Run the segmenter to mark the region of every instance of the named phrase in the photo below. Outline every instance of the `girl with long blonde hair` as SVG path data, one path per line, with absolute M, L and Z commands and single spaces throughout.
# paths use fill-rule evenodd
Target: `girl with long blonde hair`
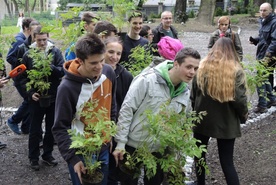
M 218 39 L 205 58 L 200 63 L 197 74 L 193 81 L 191 95 L 192 108 L 197 112 L 206 111 L 207 115 L 194 127 L 194 137 L 202 142 L 197 145 L 204 145 L 208 146 L 208 142 L 211 137 L 217 139 L 219 156 L 221 165 L 226 179 L 227 185 L 239 185 L 239 179 L 233 163 L 233 155 L 235 138 L 241 136 L 240 124 L 246 122 L 248 111 L 247 105 L 246 86 L 245 74 L 242 67 L 239 62 L 239 58 L 235 50 L 232 40 L 223 36 L 222 38 Z M 198 157 L 196 160 L 197 185 L 205 185 L 205 170 L 198 162 Z M 205 153 L 201 153 L 204 160 L 205 160 Z

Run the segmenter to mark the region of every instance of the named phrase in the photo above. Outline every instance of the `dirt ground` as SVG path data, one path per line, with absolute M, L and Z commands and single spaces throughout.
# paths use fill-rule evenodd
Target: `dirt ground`
M 236 168 L 242 185 L 276 185 L 276 178 L 275 174 L 276 168 L 276 110 L 274 112 L 258 121 L 253 119 L 258 116 L 250 112 L 250 118 L 253 122 L 242 128 L 242 137 L 236 140 L 234 159 Z M 39 171 L 34 171 L 29 167 L 28 152 L 28 135 L 16 135 L 11 132 L 5 124 L 6 119 L 13 113 L 1 109 L 0 132 L 0 141 L 7 144 L 6 148 L 0 150 L 0 185 L 67 185 L 71 184 L 68 178 L 68 170 L 66 164 L 60 155 L 56 146 L 55 146 L 53 154 L 59 163 L 56 167 L 49 167 L 40 162 L 41 166 Z M 207 48 L 209 33 L 215 30 L 215 27 L 205 27 L 195 22 L 191 21 L 184 25 L 177 25 L 181 38 L 185 46 L 189 46 L 197 48 L 204 57 L 208 51 Z M 207 185 L 222 185 L 226 184 L 223 175 L 218 158 L 216 140 L 212 139 L 209 144 L 207 157 L 208 163 L 211 173 L 207 178 Z M 248 37 L 257 35 L 258 24 L 245 19 L 240 21 L 239 25 L 243 30 L 240 35 L 245 55 L 254 56 L 255 48 L 247 44 Z M 2 90 L 4 107 L 18 107 L 21 101 L 15 88 L 9 83 Z M 253 106 L 256 104 L 256 97 L 252 96 L 249 99 Z M 194 180 L 194 174 L 190 177 Z

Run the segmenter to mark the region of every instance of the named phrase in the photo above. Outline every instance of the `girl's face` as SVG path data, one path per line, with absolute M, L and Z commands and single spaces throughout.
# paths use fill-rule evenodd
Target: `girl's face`
M 148 33 L 147 38 L 150 44 L 151 43 L 152 43 L 154 35 L 153 34 L 151 29 L 147 31 L 149 32 Z
M 228 30 L 229 26 L 229 20 L 225 20 L 227 21 L 220 21 L 219 26 L 220 31 L 222 32 L 226 32 Z
M 117 42 L 111 42 L 106 45 L 105 62 L 106 63 L 110 65 L 114 69 L 116 69 L 116 65 L 119 61 L 121 57 L 123 48 L 121 44 Z

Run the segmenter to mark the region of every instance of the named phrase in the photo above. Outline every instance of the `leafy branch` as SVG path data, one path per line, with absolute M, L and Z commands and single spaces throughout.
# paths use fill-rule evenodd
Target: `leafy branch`
M 83 133 L 78 132 L 74 129 L 69 129 L 68 132 L 71 137 L 72 142 L 69 148 L 73 148 L 77 149 L 75 154 L 79 154 L 83 156 L 87 171 L 88 174 L 90 175 L 94 174 L 97 169 L 100 168 L 101 162 L 97 161 L 102 145 L 107 144 L 116 133 L 116 126 L 114 122 L 109 120 L 107 116 L 108 116 L 106 108 L 98 108 L 98 100 L 89 100 L 82 105 L 79 112 L 80 118 L 85 125 L 85 129 L 84 129 Z M 90 161 L 92 157 L 92 162 Z
M 27 82 L 26 86 L 28 91 L 33 88 L 42 96 L 43 96 L 47 95 L 51 84 L 48 79 L 48 78 L 51 74 L 51 63 L 53 59 L 53 55 L 44 53 L 44 51 L 38 51 L 37 49 L 33 48 L 29 50 L 28 57 L 30 57 L 33 61 L 33 68 L 27 71 L 29 82 Z

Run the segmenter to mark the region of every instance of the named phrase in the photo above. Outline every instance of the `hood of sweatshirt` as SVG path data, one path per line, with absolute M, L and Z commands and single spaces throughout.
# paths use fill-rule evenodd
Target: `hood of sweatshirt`
M 181 82 L 176 88 L 171 81 L 169 74 L 169 70 L 173 68 L 173 61 L 167 60 L 166 60 L 155 67 L 155 69 L 160 75 L 167 83 L 168 87 L 169 87 L 170 91 L 171 98 L 173 98 L 184 92 L 187 87 L 187 84 L 185 82 Z
M 80 83 L 93 83 L 97 81 L 99 79 L 89 79 L 86 77 L 81 76 L 81 75 L 78 71 L 79 66 L 80 68 L 80 62 L 78 58 L 71 60 L 64 63 L 63 66 L 64 70 L 66 75 L 65 78 L 75 81 L 79 82 Z
M 49 54 L 48 53 L 51 49 L 55 47 L 54 44 L 49 41 L 47 41 L 47 45 L 45 50 L 44 51 L 45 54 Z M 30 47 L 31 48 L 37 48 L 37 43 L 35 42 L 31 44 Z

